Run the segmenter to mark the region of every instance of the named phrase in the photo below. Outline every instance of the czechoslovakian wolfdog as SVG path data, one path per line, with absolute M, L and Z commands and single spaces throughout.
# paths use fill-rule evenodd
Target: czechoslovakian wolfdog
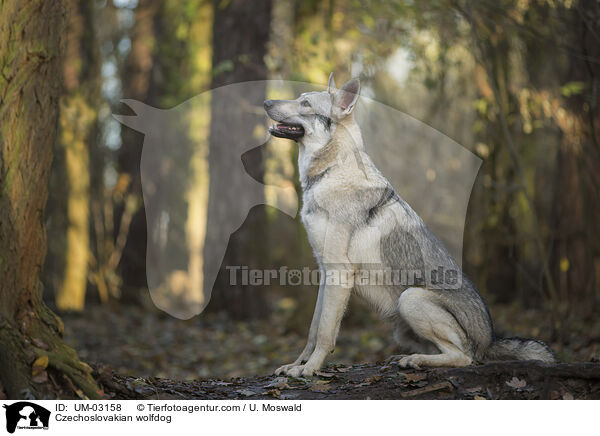
M 360 89 L 359 79 L 352 79 L 337 89 L 331 73 L 327 91 L 305 93 L 295 100 L 266 100 L 263 105 L 269 117 L 278 123 L 269 130 L 273 136 L 295 140 L 299 145 L 299 172 L 303 193 L 301 217 L 323 277 L 331 269 L 335 269 L 354 279 L 351 285 L 322 280 L 306 346 L 295 362 L 278 368 L 276 374 L 284 373 L 293 376 L 310 376 L 321 367 L 328 353 L 333 350 L 343 314 L 352 291 L 356 292 L 374 306 L 382 317 L 393 323 L 396 339 L 404 352 L 419 354 L 393 356 L 401 367 L 440 366 L 465 366 L 478 362 L 497 360 L 535 360 L 554 362 L 553 353 L 543 342 L 517 338 L 502 339 L 495 337 L 491 319 L 486 305 L 477 290 L 442 244 L 416 213 L 394 190 L 365 152 L 360 129 L 353 116 Z M 356 276 L 358 272 L 375 265 L 394 270 L 420 271 L 417 282 L 385 285 L 361 282 Z M 432 273 L 441 269 L 456 272 L 449 282 L 440 284 L 429 279 Z

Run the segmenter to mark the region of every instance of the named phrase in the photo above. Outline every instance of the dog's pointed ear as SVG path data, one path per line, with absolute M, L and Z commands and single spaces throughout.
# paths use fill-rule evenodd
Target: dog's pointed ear
M 327 89 L 328 93 L 333 94 L 335 93 L 337 89 L 336 86 L 334 78 L 334 74 L 335 73 L 331 72 L 328 82 L 328 87 Z
M 351 113 L 353 110 L 358 99 L 360 91 L 360 80 L 355 78 L 348 81 L 334 94 L 334 108 L 337 116 L 341 118 Z

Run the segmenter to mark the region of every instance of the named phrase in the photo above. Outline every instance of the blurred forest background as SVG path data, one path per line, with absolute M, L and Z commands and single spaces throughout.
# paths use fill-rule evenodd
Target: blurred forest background
M 280 79 L 325 84 L 332 70 L 339 85 L 351 77 L 360 77 L 364 95 L 415 117 L 469 149 L 483 160 L 470 200 L 464 234 L 463 267 L 489 304 L 498 334 L 536 337 L 547 341 L 563 361 L 600 359 L 600 97 L 600 4 L 595 0 L 391 0 L 260 0 L 65 0 L 59 128 L 54 148 L 46 216 L 48 250 L 42 275 L 45 302 L 63 317 L 67 340 L 85 361 L 106 363 L 125 373 L 186 378 L 266 373 L 294 359 L 303 346 L 316 298 L 316 288 L 231 286 L 223 267 L 204 313 L 185 322 L 159 311 L 150 300 L 146 280 L 146 221 L 140 181 L 140 160 L 144 135 L 118 123 L 111 114 L 132 114 L 120 99 L 134 99 L 159 108 L 170 108 L 214 87 L 251 80 Z M 195 182 L 183 187 L 189 213 L 170 237 L 190 250 L 190 270 L 172 278 L 171 285 L 199 279 L 191 272 L 202 268 L 205 237 L 201 224 L 210 218 L 210 173 L 226 170 L 236 153 L 215 150 L 211 121 L 227 108 L 217 102 L 199 109 L 191 134 L 203 145 L 184 160 Z M 315 266 L 302 224 L 271 207 L 254 207 L 244 225 L 232 236 L 223 265 L 247 265 L 263 268 Z M 389 330 L 361 302 L 352 300 L 332 360 L 348 363 L 381 360 L 395 351 Z M 243 158 L 254 178 L 292 184 L 299 190 L 296 161 L 297 149 L 290 141 L 279 141 L 277 149 L 265 145 Z M 259 109 L 255 126 L 241 126 L 235 134 L 264 136 L 265 117 Z M 232 180 L 225 197 L 236 202 L 236 180 Z

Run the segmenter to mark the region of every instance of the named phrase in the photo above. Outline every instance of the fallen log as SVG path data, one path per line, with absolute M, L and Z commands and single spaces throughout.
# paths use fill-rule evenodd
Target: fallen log
M 459 368 L 403 369 L 393 364 L 365 364 L 348 366 L 330 365 L 313 378 L 278 377 L 273 375 L 226 379 L 204 379 L 193 381 L 183 381 L 146 377 L 133 377 L 116 374 L 108 367 L 99 365 L 94 368 L 94 375 L 104 390 L 106 398 L 125 399 L 288 399 L 292 400 L 311 399 L 600 399 L 600 363 L 566 363 L 549 365 L 535 361 L 511 361 Z

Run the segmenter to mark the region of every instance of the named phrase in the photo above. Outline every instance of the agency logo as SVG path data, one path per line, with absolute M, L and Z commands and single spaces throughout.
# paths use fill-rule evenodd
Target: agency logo
M 22 401 L 8 405 L 4 405 L 6 417 L 6 430 L 10 433 L 14 433 L 16 429 L 48 429 L 51 412 L 43 407 L 31 402 Z

